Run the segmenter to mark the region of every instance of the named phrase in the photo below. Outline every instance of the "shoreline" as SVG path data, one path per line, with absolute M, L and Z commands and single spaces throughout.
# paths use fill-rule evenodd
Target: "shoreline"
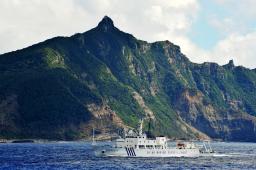
M 92 142 L 92 139 L 86 139 L 68 140 L 63 140 L 39 139 L 32 139 L 26 138 L 28 139 L 0 139 L 0 144 L 11 143 L 45 143 L 57 143 L 74 142 Z M 228 141 L 217 139 L 212 139 L 209 141 L 214 142 L 227 142 L 246 143 L 256 143 L 256 141 Z M 117 138 L 106 137 L 102 137 L 102 136 L 100 137 L 96 137 L 95 140 L 97 142 L 106 142 L 111 141 Z M 186 139 L 188 140 L 175 139 L 171 139 L 168 141 L 172 142 L 179 141 L 203 141 L 205 140 Z

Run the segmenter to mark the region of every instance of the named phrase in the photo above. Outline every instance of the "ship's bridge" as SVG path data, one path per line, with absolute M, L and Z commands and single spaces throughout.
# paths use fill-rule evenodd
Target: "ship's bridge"
M 123 139 L 117 139 L 116 142 L 116 147 L 121 148 L 127 147 L 130 148 L 141 148 L 139 149 L 148 148 L 166 148 L 167 146 L 167 138 L 165 137 L 157 137 L 154 139 L 148 139 L 145 133 L 141 135 L 136 136 L 132 135 L 128 135 Z
M 130 148 L 145 149 L 150 148 L 148 149 L 163 148 L 167 148 L 167 138 L 163 136 L 157 137 L 154 139 L 148 139 L 146 134 L 142 131 L 143 124 L 143 120 L 141 120 L 140 127 L 137 133 L 131 129 L 126 133 L 124 138 L 119 138 L 121 139 L 116 140 L 116 144 L 115 147 L 120 148 Z

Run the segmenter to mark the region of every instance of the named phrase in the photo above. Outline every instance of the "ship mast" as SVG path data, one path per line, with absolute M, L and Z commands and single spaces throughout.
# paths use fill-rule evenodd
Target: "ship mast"
M 95 129 L 93 127 L 93 132 L 92 141 L 92 145 L 96 145 L 95 138 Z
M 141 136 L 142 136 L 143 130 L 143 119 L 140 120 L 139 134 Z

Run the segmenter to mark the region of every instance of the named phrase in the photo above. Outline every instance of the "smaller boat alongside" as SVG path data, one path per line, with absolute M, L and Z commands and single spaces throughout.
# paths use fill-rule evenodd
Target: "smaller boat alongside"
M 160 136 L 152 139 L 147 137 L 147 136 L 142 130 L 143 124 L 143 120 L 141 120 L 138 132 L 133 131 L 135 130 L 130 130 L 123 135 L 125 136 L 115 140 L 113 145 L 111 146 L 98 147 L 98 148 L 94 146 L 96 156 L 117 157 L 191 157 L 208 156 L 214 153 L 211 146 L 209 140 L 208 142 L 204 142 L 200 145 L 194 142 L 190 141 L 177 141 L 175 146 L 168 146 L 168 137 Z

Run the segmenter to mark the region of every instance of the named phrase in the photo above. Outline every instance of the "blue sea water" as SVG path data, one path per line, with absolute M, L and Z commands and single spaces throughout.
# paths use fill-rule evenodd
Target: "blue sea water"
M 0 169 L 229 169 L 256 169 L 256 143 L 236 143 L 232 142 L 228 143 L 224 142 L 218 142 L 212 143 L 213 148 L 219 153 L 213 157 L 185 158 L 105 158 L 94 157 L 93 150 L 91 144 L 87 142 L 58 142 L 56 143 L 20 143 L 0 144 Z M 97 145 L 103 145 L 107 144 L 106 142 L 102 142 Z

